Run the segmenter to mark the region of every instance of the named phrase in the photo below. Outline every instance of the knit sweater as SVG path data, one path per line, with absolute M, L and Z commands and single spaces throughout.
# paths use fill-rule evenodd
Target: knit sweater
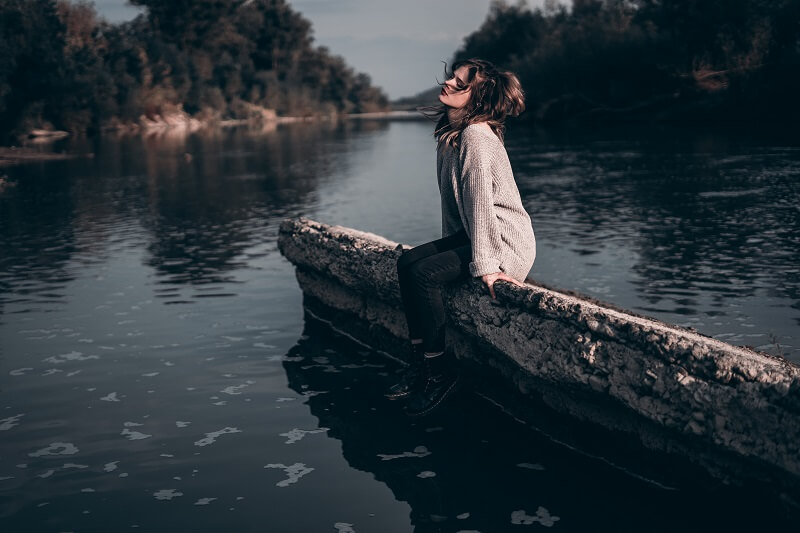
M 465 229 L 472 245 L 472 260 L 468 267 L 473 278 L 501 271 L 518 280 L 523 281 L 532 267 L 536 253 L 536 244 L 530 216 L 524 209 L 505 148 L 501 140 L 485 125 L 471 124 L 462 131 L 458 150 L 440 142 L 437 152 L 437 172 L 441 201 L 443 238 Z

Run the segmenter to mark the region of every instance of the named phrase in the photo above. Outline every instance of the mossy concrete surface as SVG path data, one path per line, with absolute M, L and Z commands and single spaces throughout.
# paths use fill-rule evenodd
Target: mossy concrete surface
M 525 394 L 542 394 L 553 408 L 610 428 L 637 432 L 647 446 L 664 449 L 702 450 L 705 457 L 719 452 L 727 464 L 737 459 L 779 472 L 795 482 L 800 480 L 800 367 L 784 359 L 726 343 L 677 326 L 640 316 L 592 299 L 543 287 L 530 280 L 523 287 L 497 282 L 495 301 L 477 279 L 445 291 L 449 337 L 457 356 L 473 365 L 498 369 L 510 386 Z M 401 306 L 395 264 L 405 246 L 372 234 L 302 218 L 283 221 L 279 232 L 279 250 L 296 266 L 299 283 L 305 295 L 341 313 L 340 327 L 396 356 L 404 357 L 407 332 Z

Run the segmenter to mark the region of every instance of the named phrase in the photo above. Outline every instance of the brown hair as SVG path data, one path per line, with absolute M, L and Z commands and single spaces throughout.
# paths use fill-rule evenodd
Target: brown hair
M 454 148 L 458 147 L 458 141 L 462 130 L 472 123 L 486 122 L 502 142 L 505 129 L 504 121 L 509 116 L 517 116 L 525 110 L 524 93 L 516 75 L 509 71 L 500 70 L 489 61 L 474 58 L 456 62 L 449 72 L 445 66 L 445 75 L 448 80 L 459 67 L 466 66 L 469 72 L 468 86 L 471 91 L 470 99 L 463 108 L 458 109 L 451 124 L 448 114 L 448 108 L 444 105 L 421 109 L 427 116 L 437 121 L 434 136 L 439 143 L 445 142 Z

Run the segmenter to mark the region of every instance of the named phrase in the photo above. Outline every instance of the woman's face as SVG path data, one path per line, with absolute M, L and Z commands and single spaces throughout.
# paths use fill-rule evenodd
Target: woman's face
M 471 95 L 471 90 L 468 85 L 469 77 L 469 68 L 465 65 L 455 70 L 454 76 L 446 81 L 439 95 L 439 99 L 445 106 L 456 109 L 464 107 L 467 103 Z

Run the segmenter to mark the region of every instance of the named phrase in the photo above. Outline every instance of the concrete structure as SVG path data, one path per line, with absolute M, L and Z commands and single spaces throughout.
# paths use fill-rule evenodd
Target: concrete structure
M 755 478 L 782 486 L 795 496 L 800 486 L 800 367 L 786 360 L 732 345 L 682 328 L 637 315 L 582 296 L 553 290 L 530 281 L 523 289 L 504 282 L 496 285 L 497 300 L 492 300 L 482 283 L 474 280 L 455 287 L 444 295 L 449 315 L 448 336 L 460 360 L 474 370 L 494 369 L 506 385 L 529 397 L 536 397 L 557 411 L 613 431 L 636 435 L 647 448 L 682 455 L 720 476 Z M 395 266 L 403 246 L 376 235 L 302 219 L 284 221 L 280 228 L 279 249 L 296 267 L 297 278 L 309 304 L 324 306 L 336 327 L 389 354 L 402 357 L 406 354 L 406 326 L 400 303 Z

